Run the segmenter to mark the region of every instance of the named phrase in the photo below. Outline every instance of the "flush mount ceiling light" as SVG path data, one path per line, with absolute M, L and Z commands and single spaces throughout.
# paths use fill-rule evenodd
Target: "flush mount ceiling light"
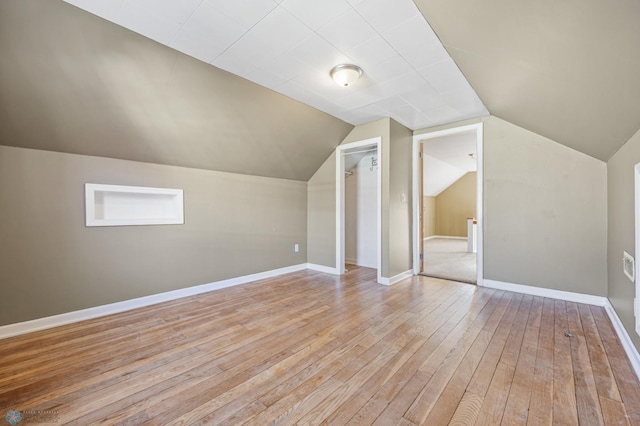
M 330 75 L 335 82 L 339 85 L 345 87 L 349 86 L 353 84 L 359 79 L 363 72 L 361 68 L 355 65 L 347 64 L 342 64 L 335 67 L 331 70 Z

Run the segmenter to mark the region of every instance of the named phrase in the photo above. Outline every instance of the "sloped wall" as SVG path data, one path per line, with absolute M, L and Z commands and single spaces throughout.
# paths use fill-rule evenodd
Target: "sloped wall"
M 447 236 L 467 237 L 467 218 L 476 218 L 477 199 L 476 188 L 476 172 L 469 172 L 455 182 L 436 197 L 435 198 L 435 205 L 436 235 Z
M 0 111 L 0 145 L 6 145 L 252 175 L 307 181 L 341 140 L 353 129 L 352 125 L 311 107 L 175 50 L 61 1 L 20 0 L 0 2 Z

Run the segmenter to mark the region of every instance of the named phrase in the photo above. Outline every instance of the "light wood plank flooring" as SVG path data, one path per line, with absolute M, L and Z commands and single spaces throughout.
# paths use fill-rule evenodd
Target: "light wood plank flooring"
M 263 425 L 272 424 L 479 425 L 516 424 L 549 425 L 640 424 L 640 386 L 603 308 L 511 293 L 424 277 L 414 277 L 390 287 L 375 284 L 375 270 L 353 267 L 343 278 L 306 271 L 0 341 L 0 415 L 13 408 L 32 416 L 36 410 L 50 410 L 49 419 L 61 424 L 168 424 Z

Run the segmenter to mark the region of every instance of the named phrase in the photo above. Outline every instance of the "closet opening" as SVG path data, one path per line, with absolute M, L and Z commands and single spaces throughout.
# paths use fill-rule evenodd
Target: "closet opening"
M 349 264 L 377 269 L 378 283 L 381 279 L 381 167 L 380 169 L 381 137 L 356 142 L 342 145 L 336 148 L 336 268 L 339 273 L 345 273 Z

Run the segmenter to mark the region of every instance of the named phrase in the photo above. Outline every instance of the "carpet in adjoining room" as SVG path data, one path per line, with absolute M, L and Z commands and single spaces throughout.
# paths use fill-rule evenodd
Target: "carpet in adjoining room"
M 423 275 L 457 281 L 471 283 L 475 284 L 477 279 L 476 266 L 476 253 L 467 253 L 467 239 L 440 238 L 429 239 L 424 241 L 424 248 Z

